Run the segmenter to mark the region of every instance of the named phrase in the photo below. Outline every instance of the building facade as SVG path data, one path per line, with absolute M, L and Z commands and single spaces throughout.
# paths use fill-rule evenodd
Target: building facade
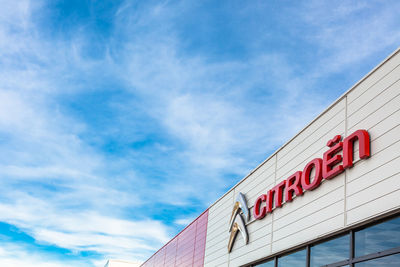
M 108 260 L 104 267 L 139 267 L 141 264 L 137 262 L 130 262 L 122 260 L 119 260 L 111 259 L 109 260 Z
M 311 266 L 353 266 L 357 267 L 382 266 L 400 266 L 400 49 L 398 49 L 344 94 L 302 130 L 214 203 L 199 217 L 149 259 L 142 266 Z

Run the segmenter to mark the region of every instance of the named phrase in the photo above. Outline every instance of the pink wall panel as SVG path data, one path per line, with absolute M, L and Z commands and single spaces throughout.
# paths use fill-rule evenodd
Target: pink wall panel
M 184 229 L 176 236 L 148 259 L 148 260 L 140 266 L 145 267 L 169 267 L 173 266 L 182 267 L 190 267 L 194 266 L 199 267 L 203 266 L 204 262 L 205 248 L 207 228 L 208 218 L 208 209 Z
M 159 252 L 152 257 L 153 258 L 154 258 L 153 266 L 163 266 L 165 261 L 165 247 L 164 247 L 158 251 Z

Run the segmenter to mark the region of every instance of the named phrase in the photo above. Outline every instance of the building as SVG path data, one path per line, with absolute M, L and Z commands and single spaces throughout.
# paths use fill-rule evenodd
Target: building
M 308 125 L 214 203 L 200 216 L 145 262 L 142 266 L 289 266 L 353 266 L 357 267 L 388 266 L 400 266 L 400 49 L 398 49 L 338 99 Z
M 141 264 L 138 262 L 131 262 L 120 260 L 113 260 L 111 259 L 110 261 L 109 259 L 104 267 L 139 267 Z

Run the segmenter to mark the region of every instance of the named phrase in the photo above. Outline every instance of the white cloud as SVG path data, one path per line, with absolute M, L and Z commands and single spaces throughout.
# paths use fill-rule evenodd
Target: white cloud
M 137 251 L 147 251 L 168 241 L 170 237 L 168 234 L 168 230 L 161 222 L 152 220 L 146 220 L 138 221 L 114 218 L 112 214 L 101 215 L 92 211 L 70 211 L 59 209 L 47 201 L 19 194 L 15 196 L 17 199 L 15 203 L 5 204 L 0 204 L 0 221 L 5 221 L 17 227 L 33 237 L 40 243 L 50 245 L 54 245 L 74 251 L 92 251 L 102 254 L 106 258 L 121 258 L 134 260 L 136 257 L 140 258 L 140 253 Z
M 97 172 L 104 160 L 97 155 L 76 136 L 66 132 L 62 133 L 56 128 L 66 129 L 61 124 L 47 124 L 51 120 L 42 114 L 14 95 L 13 101 L 2 92 L 3 100 L 10 104 L 10 108 L 2 106 L 0 119 L 1 131 L 12 136 L 11 142 L 1 145 L 2 150 L 7 156 L 2 162 L 2 202 L 0 206 L 0 220 L 14 225 L 29 234 L 39 242 L 58 246 L 76 251 L 94 251 L 108 257 L 132 259 L 144 257 L 136 251 L 150 251 L 168 240 L 167 229 L 161 222 L 150 220 L 139 221 L 116 218 L 117 214 L 108 206 L 120 208 L 126 206 L 132 207 L 140 204 L 136 196 L 129 192 L 123 192 L 115 188 L 101 176 Z M 33 192 L 25 192 L 25 184 L 30 181 L 58 187 L 67 189 L 65 193 L 37 189 Z M 4 261 L 4 264 L 14 264 L 18 261 Z M 14 185 L 18 181 L 22 182 L 18 185 Z M 59 122 L 66 122 L 60 118 Z M 19 149 L 18 144 L 24 146 Z M 8 115 L 12 116 L 11 120 Z
M 0 173 L 1 177 L 0 183 L 1 187 L 0 220 L 14 225 L 34 238 L 39 243 L 57 246 L 75 251 L 92 251 L 102 255 L 104 263 L 106 258 L 143 259 L 148 252 L 169 240 L 168 229 L 161 222 L 149 219 L 123 219 L 122 210 L 127 207 L 134 207 L 141 204 L 139 197 L 132 192 L 124 191 L 108 177 L 104 170 L 113 165 L 100 153 L 96 151 L 80 137 L 87 130 L 85 124 L 59 110 L 54 100 L 58 93 L 67 91 L 75 85 L 58 81 L 65 78 L 63 71 L 73 63 L 80 69 L 91 68 L 93 64 L 79 57 L 79 40 L 71 46 L 61 42 L 52 45 L 35 35 L 36 28 L 29 19 L 32 11 L 32 2 L 28 1 L 15 2 L 5 1 L 0 16 L 0 62 L 8 64 L 0 71 L 0 133 L 1 137 L 0 148 L 2 152 Z M 60 262 L 52 262 L 41 257 L 32 255 L 23 247 L 11 253 L 8 245 L 0 244 L 2 258 L 0 262 L 3 266 L 65 266 Z M 23 58 L 19 65 L 14 64 L 19 57 Z
M 382 6 L 380 1 L 360 2 L 356 3 L 352 2 L 324 1 L 314 1 L 309 3 L 304 7 L 309 11 L 303 13 L 306 21 L 311 25 L 314 30 L 307 36 L 313 42 L 317 42 L 319 51 L 321 58 L 317 65 L 317 78 L 327 74 L 345 69 L 350 66 L 361 64 L 375 53 L 379 52 L 388 47 L 396 47 L 400 39 L 400 33 L 397 29 L 398 21 L 398 16 L 393 10 L 400 7 L 398 1 L 393 1 Z M 379 8 L 375 7 L 379 4 Z
M 18 266 L 29 267 L 35 267 L 39 266 L 48 267 L 67 267 L 78 264 L 76 262 L 71 262 L 63 260 L 52 259 L 48 257 L 49 255 L 38 253 L 31 251 L 26 247 L 13 243 L 0 243 L 0 265 L 4 267 L 14 267 Z M 79 264 L 82 266 L 82 263 Z M 100 267 L 101 265 L 97 265 Z
M 188 225 L 192 222 L 193 222 L 195 218 L 194 217 L 191 217 L 187 218 L 183 218 L 175 220 L 175 223 L 186 227 Z
M 312 90 L 314 79 L 363 59 L 400 39 L 398 31 L 393 31 L 393 21 L 398 18 L 383 9 L 371 21 L 337 24 L 336 20 L 366 9 L 363 5 L 354 7 L 339 5 L 325 21 L 326 7 L 313 9 L 304 20 L 320 31 L 310 39 L 326 52 L 310 74 L 298 75 L 298 70 L 284 54 L 264 51 L 243 61 L 233 60 L 214 62 L 200 55 L 184 55 L 178 50 L 180 40 L 169 21 L 181 6 L 160 5 L 132 13 L 128 1 L 115 12 L 115 32 L 133 38 L 124 44 L 118 44 L 118 51 L 106 52 L 103 58 L 94 60 L 81 55 L 87 41 L 83 32 L 73 34 L 70 40 L 47 40 L 40 37 L 40 31 L 30 19 L 33 12 L 40 12 L 40 1 L 0 1 L 0 61 L 6 66 L 0 70 L 0 166 L 1 186 L 0 220 L 13 224 L 35 238 L 38 243 L 54 245 L 79 252 L 89 250 L 110 257 L 129 259 L 141 259 L 168 240 L 170 229 L 159 221 L 151 219 L 151 211 L 137 219 L 126 217 L 136 208 L 151 201 L 179 205 L 190 205 L 193 198 L 201 200 L 203 206 L 217 198 L 230 182 L 236 181 L 301 128 L 330 102 Z M 109 75 L 125 86 L 124 93 L 141 103 L 122 107 L 120 103 L 116 103 L 113 111 L 120 112 L 111 128 L 118 134 L 118 128 L 126 126 L 118 120 L 132 120 L 132 116 L 142 112 L 159 124 L 159 131 L 176 141 L 180 147 L 177 153 L 172 146 L 157 145 L 168 157 L 167 167 L 173 168 L 174 176 L 162 169 L 164 179 L 154 182 L 147 177 L 137 177 L 134 169 L 114 171 L 124 164 L 128 165 L 131 158 L 111 159 L 92 146 L 83 136 L 92 135 L 102 138 L 99 133 L 108 129 L 92 129 L 77 117 L 62 110 L 57 102 L 62 94 L 71 95 L 88 90 L 78 79 L 84 79 L 84 73 L 94 80 L 103 75 Z M 21 248 L 16 255 L 0 244 L 4 266 L 45 266 L 41 257 L 32 258 Z M 187 225 L 191 218 L 175 219 L 176 224 Z M 154 31 L 139 30 L 152 24 L 158 25 Z M 105 44 L 111 50 L 117 41 L 112 39 Z M 136 131 L 144 136 L 146 132 L 138 126 Z M 126 184 L 133 184 L 134 190 L 127 189 Z M 373 33 L 366 35 L 367 29 L 374 29 Z M 226 179 L 225 174 L 239 176 Z M 58 266 L 56 261 L 47 266 Z M 27 258 L 32 261 L 19 260 Z

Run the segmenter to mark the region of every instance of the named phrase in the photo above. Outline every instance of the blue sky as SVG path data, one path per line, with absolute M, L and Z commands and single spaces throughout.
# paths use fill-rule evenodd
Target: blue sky
M 400 36 L 399 1 L 101 1 L 79 0 L 61 1 L 0 0 L 0 193 L 0 266 L 103 266 L 109 257 L 142 262 L 213 202 L 266 158 L 399 46 Z

